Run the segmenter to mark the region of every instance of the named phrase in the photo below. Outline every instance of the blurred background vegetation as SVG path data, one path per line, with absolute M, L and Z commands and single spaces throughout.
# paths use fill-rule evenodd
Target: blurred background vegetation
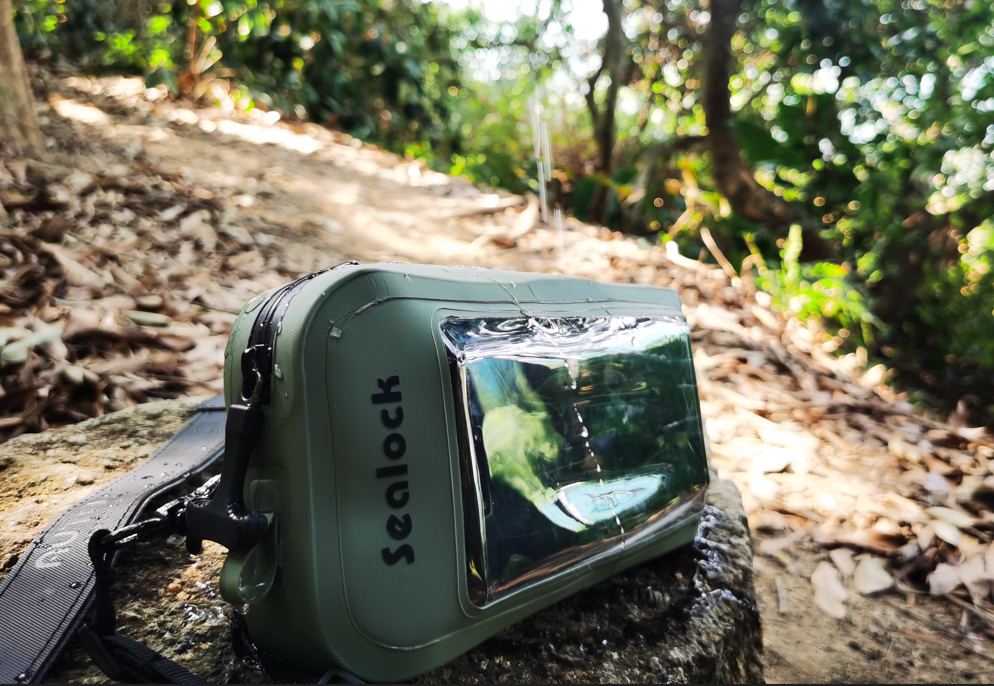
M 397 0 L 14 0 L 16 29 L 27 54 L 76 72 L 140 73 L 150 85 L 165 83 L 176 96 L 209 101 L 213 87 L 223 86 L 243 108 L 260 107 L 340 129 L 440 169 L 518 193 L 538 189 L 530 118 L 537 102 L 549 129 L 554 160 L 551 200 L 579 218 L 660 241 L 676 240 L 684 254 L 714 262 L 761 286 L 780 307 L 806 319 L 825 352 L 863 350 L 897 370 L 896 383 L 952 407 L 962 400 L 976 422 L 994 422 L 994 80 L 994 6 L 979 0 L 493 0 L 478 4 Z

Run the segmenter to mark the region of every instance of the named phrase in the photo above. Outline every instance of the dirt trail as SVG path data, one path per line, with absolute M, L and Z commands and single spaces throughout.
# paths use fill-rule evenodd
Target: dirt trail
M 854 681 L 989 681 L 994 679 L 994 651 L 989 640 L 993 623 L 984 598 L 971 611 L 960 586 L 956 602 L 928 595 L 921 566 L 898 580 L 902 590 L 861 596 L 851 575 L 840 576 L 848 597 L 842 620 L 828 615 L 815 602 L 811 577 L 819 564 L 829 564 L 829 549 L 850 550 L 868 559 L 891 559 L 891 570 L 929 555 L 953 562 L 986 552 L 991 529 L 979 514 L 964 530 L 959 546 L 938 540 L 913 552 L 931 521 L 925 508 L 949 503 L 921 485 L 937 471 L 950 488 L 990 476 L 986 443 L 963 438 L 947 427 L 908 415 L 910 409 L 880 383 L 882 370 L 863 371 L 855 355 L 839 360 L 829 356 L 810 330 L 771 311 L 769 299 L 734 276 L 653 245 L 568 219 L 561 256 L 556 235 L 541 224 L 516 240 L 507 235 L 531 222 L 527 201 L 491 212 L 515 201 L 316 126 L 284 124 L 233 113 L 229 108 L 191 109 L 146 92 L 133 80 L 67 79 L 50 95 L 50 127 L 70 127 L 86 144 L 80 152 L 52 151 L 53 161 L 97 174 L 111 167 L 180 179 L 196 196 L 216 204 L 224 218 L 213 228 L 237 239 L 243 250 L 212 267 L 234 272 L 203 276 L 203 264 L 194 260 L 185 281 L 169 278 L 179 296 L 193 288 L 214 312 L 235 309 L 249 295 L 301 274 L 346 260 L 427 262 L 567 273 L 596 279 L 653 284 L 678 288 L 693 330 L 703 406 L 717 470 L 740 485 L 756 538 L 756 581 L 765 630 L 769 682 Z M 192 206 L 157 218 L 175 255 L 182 255 L 184 236 L 176 232 Z M 202 359 L 206 391 L 216 387 L 220 348 Z M 915 456 L 929 434 L 935 451 Z M 212 333 L 223 336 L 224 326 L 211 319 Z

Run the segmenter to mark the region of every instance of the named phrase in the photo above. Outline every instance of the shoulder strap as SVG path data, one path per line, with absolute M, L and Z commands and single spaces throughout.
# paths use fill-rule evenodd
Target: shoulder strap
M 132 471 L 108 484 L 62 513 L 32 542 L 0 586 L 0 683 L 39 683 L 77 628 L 93 599 L 96 578 L 87 548 L 91 535 L 100 530 L 116 530 L 135 521 L 148 501 L 207 467 L 224 452 L 225 418 L 223 398 L 219 396 L 199 407 L 198 412 L 166 445 Z

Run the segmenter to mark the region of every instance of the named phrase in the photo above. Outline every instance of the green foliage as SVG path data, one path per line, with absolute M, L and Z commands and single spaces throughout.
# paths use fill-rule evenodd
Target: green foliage
M 829 331 L 847 331 L 843 352 L 864 344 L 896 363 L 935 372 L 962 361 L 994 369 L 994 260 L 989 219 L 994 213 L 994 9 L 984 2 L 948 3 L 937 0 L 872 0 L 826 3 L 819 0 L 759 0 L 746 6 L 731 46 L 738 64 L 729 84 L 735 128 L 743 151 L 761 185 L 802 208 L 804 229 L 820 233 L 838 252 L 829 262 L 805 263 L 793 257 L 800 238 L 777 244 L 776 233 L 736 215 L 717 200 L 707 154 L 691 149 L 647 165 L 639 158 L 657 142 L 703 132 L 704 114 L 699 99 L 704 67 L 702 58 L 710 16 L 704 3 L 686 1 L 654 6 L 625 5 L 631 62 L 622 99 L 630 104 L 618 121 L 618 170 L 647 170 L 643 194 L 617 222 L 628 229 L 669 231 L 692 256 L 703 246 L 696 231 L 706 226 L 736 266 L 749 254 L 746 237 L 753 236 L 755 249 L 769 267 L 760 280 L 782 306 L 802 317 L 820 319 Z M 577 181 L 576 188 L 587 192 L 593 182 Z M 612 180 L 620 198 L 623 186 Z
M 806 320 L 818 320 L 833 335 L 842 334 L 850 346 L 874 344 L 874 331 L 882 329 L 882 324 L 872 313 L 866 297 L 847 266 L 824 262 L 802 264 L 799 259 L 803 245 L 801 226 L 793 225 L 781 253 L 781 269 L 772 270 L 762 267 L 757 284 L 772 295 L 778 308 Z
M 452 38 L 476 17 L 472 13 L 452 14 L 442 5 L 411 0 L 199 0 L 190 2 L 158 3 L 82 0 L 28 0 L 17 9 L 17 29 L 26 46 L 74 56 L 84 69 L 124 71 L 145 74 L 150 84 L 164 82 L 176 90 L 184 73 L 196 77 L 208 70 L 233 79 L 265 107 L 328 124 L 394 147 L 421 141 L 433 147 L 457 146 L 458 129 L 453 124 L 461 86 L 459 56 L 452 47 Z
M 506 189 L 519 194 L 527 190 L 537 191 L 537 184 L 534 180 L 534 167 L 529 169 L 533 154 L 530 128 L 527 124 L 527 103 L 535 84 L 524 78 L 516 81 L 493 84 L 471 83 L 459 90 L 450 119 L 448 134 L 439 144 L 422 143 L 410 146 L 404 151 L 411 157 L 426 160 L 431 167 L 451 174 L 465 176 L 476 182 Z

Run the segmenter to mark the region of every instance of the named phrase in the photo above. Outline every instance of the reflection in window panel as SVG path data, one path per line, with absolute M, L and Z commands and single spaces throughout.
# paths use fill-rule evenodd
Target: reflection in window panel
M 481 606 L 575 564 L 605 555 L 670 526 L 685 499 L 707 484 L 707 469 L 699 406 L 687 326 L 680 317 L 600 316 L 596 317 L 444 319 L 441 324 L 460 416 L 461 462 L 470 591 L 473 601 Z

